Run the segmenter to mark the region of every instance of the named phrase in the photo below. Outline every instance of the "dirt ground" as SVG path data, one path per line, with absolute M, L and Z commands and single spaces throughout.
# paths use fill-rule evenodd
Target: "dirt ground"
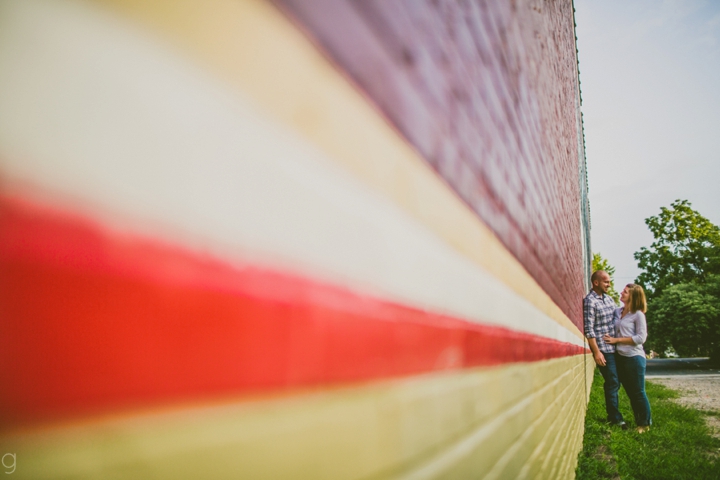
M 648 378 L 647 381 L 660 384 L 679 392 L 681 397 L 676 400 L 680 404 L 703 410 L 720 412 L 720 376 L 715 376 L 690 375 L 686 376 L 678 376 L 668 377 Z M 720 438 L 720 418 L 713 416 L 705 416 L 706 421 L 714 432 L 714 436 Z

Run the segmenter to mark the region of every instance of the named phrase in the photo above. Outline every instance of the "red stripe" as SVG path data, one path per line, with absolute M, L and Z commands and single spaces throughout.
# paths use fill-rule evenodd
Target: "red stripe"
M 250 266 L 233 267 L 208 257 L 157 241 L 115 233 L 83 218 L 7 197 L 0 199 L 0 421 L 7 426 L 144 405 L 347 382 L 356 382 L 449 369 L 547 359 L 583 353 L 584 348 L 503 328 L 477 324 L 377 299 L 307 278 Z

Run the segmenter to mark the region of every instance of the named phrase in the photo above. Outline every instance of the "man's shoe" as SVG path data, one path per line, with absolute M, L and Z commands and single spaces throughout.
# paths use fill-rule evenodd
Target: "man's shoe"
M 628 428 L 626 422 L 622 421 L 620 422 L 614 423 L 616 422 L 611 422 L 611 425 L 620 427 L 623 430 L 627 430 Z
M 651 426 L 638 426 L 636 430 L 638 434 L 641 434 L 649 431 L 650 427 Z

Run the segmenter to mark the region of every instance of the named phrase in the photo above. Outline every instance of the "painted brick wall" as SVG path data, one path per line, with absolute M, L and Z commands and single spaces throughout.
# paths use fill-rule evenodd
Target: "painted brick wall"
M 573 10 L 571 1 L 476 1 L 470 2 L 409 0 L 400 2 L 333 0 L 275 0 L 360 87 L 413 146 L 491 228 L 574 323 L 581 325 L 580 299 L 585 292 L 585 241 L 581 236 L 578 146 L 579 104 Z
M 572 478 L 581 444 L 587 391 L 594 367 L 581 334 L 565 317 L 583 293 L 583 226 L 587 224 L 583 149 L 570 4 L 420 3 L 278 0 L 289 17 L 268 0 L 97 0 L 93 2 L 0 1 L 0 307 L 0 386 L 0 451 L 17 453 L 19 478 L 310 478 L 314 479 L 405 478 Z M 306 39 L 320 39 L 324 54 Z

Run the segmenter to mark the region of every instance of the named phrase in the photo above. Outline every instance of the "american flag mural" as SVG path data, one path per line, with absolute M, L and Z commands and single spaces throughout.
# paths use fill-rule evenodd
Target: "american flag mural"
M 594 366 L 581 333 L 581 301 L 589 281 L 589 224 L 573 9 L 571 1 L 191 0 L 1 0 L 0 5 L 0 453 L 14 454 L 17 478 L 429 479 L 434 478 L 572 478 L 581 445 L 588 387 Z

